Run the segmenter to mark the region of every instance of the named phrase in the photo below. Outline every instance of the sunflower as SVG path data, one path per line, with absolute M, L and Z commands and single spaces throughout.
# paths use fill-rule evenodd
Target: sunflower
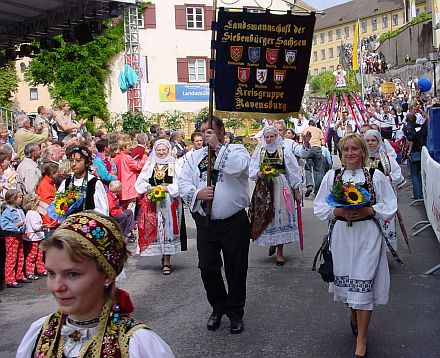
M 274 168 L 270 166 L 267 165 L 262 168 L 262 173 L 266 175 L 270 175 L 275 173 L 275 168 Z
M 344 193 L 345 198 L 348 204 L 359 204 L 363 202 L 364 198 L 362 194 L 356 187 L 352 186 L 351 186 L 345 190 Z
M 156 187 L 153 191 L 152 196 L 153 194 L 154 198 L 159 198 L 163 195 L 163 191 L 161 187 Z
M 68 199 L 66 198 L 60 198 L 56 203 L 55 207 L 57 215 L 64 215 L 66 211 L 66 206 L 68 209 Z

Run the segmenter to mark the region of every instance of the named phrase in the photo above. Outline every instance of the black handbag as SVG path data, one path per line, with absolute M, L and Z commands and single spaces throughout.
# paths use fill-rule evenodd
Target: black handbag
M 321 261 L 323 260 L 319 267 L 318 272 L 321 276 L 324 282 L 334 282 L 333 262 L 332 258 L 332 254 L 330 248 L 331 240 L 331 236 L 335 220 L 332 220 L 329 226 L 329 232 L 324 238 L 321 246 L 316 254 L 313 263 L 312 271 L 316 271 L 316 263 L 319 256 Z

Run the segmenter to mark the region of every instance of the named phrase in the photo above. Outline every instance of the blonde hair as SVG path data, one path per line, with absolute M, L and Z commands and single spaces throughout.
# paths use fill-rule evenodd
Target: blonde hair
M 342 154 L 342 159 L 341 157 L 342 165 L 346 167 L 345 159 L 343 153 L 344 153 L 343 149 L 349 140 L 353 140 L 357 146 L 358 145 L 362 149 L 364 154 L 362 160 L 362 166 L 365 167 L 367 163 L 368 157 L 368 148 L 366 142 L 362 136 L 356 133 L 350 133 L 341 138 L 338 145 L 339 149 Z
M 22 206 L 23 209 L 29 211 L 27 210 L 32 210 L 37 203 L 38 205 L 39 199 L 38 195 L 33 193 L 29 193 L 24 196 Z

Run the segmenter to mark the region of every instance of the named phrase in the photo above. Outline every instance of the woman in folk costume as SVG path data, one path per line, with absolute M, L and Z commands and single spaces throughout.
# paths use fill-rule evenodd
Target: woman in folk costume
M 299 203 L 301 199 L 300 188 L 302 181 L 300 170 L 296 159 L 292 151 L 284 148 L 283 141 L 275 127 L 270 125 L 264 128 L 262 140 L 252 155 L 249 169 L 250 179 L 256 181 L 249 212 L 251 223 L 251 237 L 257 245 L 276 246 L 276 264 L 281 267 L 284 263 L 283 245 L 298 240 L 298 234 L 297 219 L 295 215 L 295 200 Z M 265 165 L 274 168 L 279 175 L 275 177 L 265 174 Z
M 130 315 L 134 308 L 128 293 L 115 287 L 115 278 L 122 270 L 128 254 L 124 238 L 116 221 L 95 211 L 86 211 L 70 215 L 57 229 L 52 237 L 42 242 L 41 247 L 45 254 L 45 263 L 48 274 L 47 283 L 48 290 L 53 294 L 58 305 L 58 310 L 54 313 L 38 320 L 33 323 L 24 337 L 17 351 L 16 358 L 43 357 L 70 358 L 79 357 L 170 358 L 174 356 L 169 346 L 143 323 L 135 321 Z
M 164 276 L 171 274 L 170 257 L 177 254 L 181 251 L 180 229 L 180 220 L 183 215 L 181 201 L 178 195 L 177 177 L 175 159 L 171 153 L 172 148 L 170 142 L 165 139 L 159 139 L 154 144 L 151 155 L 145 165 L 137 179 L 135 184 L 135 188 L 138 193 L 143 195 L 138 221 L 137 220 L 139 236 L 138 243 L 141 255 L 148 256 L 153 256 L 162 255 L 162 268 Z M 152 197 L 156 188 L 165 190 L 164 199 L 156 202 Z
M 374 168 L 380 170 L 384 175 L 388 177 L 393 187 L 394 191 L 396 191 L 396 186 L 402 176 L 401 169 L 395 158 L 387 154 L 380 132 L 376 130 L 369 130 L 363 135 L 367 145 L 369 153 L 369 158 L 367 161 L 367 167 Z M 394 217 L 390 220 L 381 220 L 382 228 L 394 250 L 397 250 L 397 240 L 396 217 Z
M 384 239 L 376 219 L 388 220 L 395 215 L 397 208 L 397 199 L 388 180 L 381 171 L 367 168 L 368 150 L 364 140 L 359 134 L 349 134 L 340 139 L 339 148 L 342 154 L 342 168 L 328 171 L 324 178 L 314 202 L 314 213 L 320 220 L 332 220 L 331 249 L 333 261 L 334 282 L 329 283 L 329 292 L 334 294 L 334 301 L 340 301 L 348 305 L 351 310 L 350 325 L 352 333 L 357 337 L 355 357 L 358 358 L 367 356 L 367 331 L 374 307 L 379 304 L 387 304 L 389 294 L 390 278 Z M 362 186 L 371 196 L 370 202 L 365 206 L 354 208 L 337 207 L 330 205 L 326 199 L 337 181 L 350 182 Z

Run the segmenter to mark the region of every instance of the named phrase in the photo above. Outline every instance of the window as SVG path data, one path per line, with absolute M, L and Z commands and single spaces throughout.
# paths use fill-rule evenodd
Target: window
M 324 43 L 325 41 L 325 35 L 326 34 L 322 33 L 320 35 L 320 43 Z
M 211 30 L 212 14 L 212 6 L 196 5 L 175 5 L 175 23 L 176 29 L 187 30 Z
M 328 31 L 328 39 L 329 43 L 331 41 L 333 41 L 333 31 Z
M 138 28 L 143 28 L 145 27 L 144 18 L 144 13 L 140 11 L 138 11 L 138 18 L 137 22 L 138 24 Z
M 186 12 L 187 28 L 190 29 L 204 29 L 204 11 L 203 7 L 188 7 L 186 8 Z
M 333 58 L 334 56 L 334 50 L 331 46 L 331 48 L 329 48 L 329 58 Z
M 350 31 L 348 26 L 344 27 L 344 34 L 345 38 L 348 38 L 350 35 Z
M 326 67 L 322 67 L 321 69 L 321 73 L 326 72 Z
M 318 60 L 317 51 L 314 51 L 313 54 L 313 61 L 317 61 Z
M 151 29 L 155 29 L 156 27 L 156 13 L 155 4 L 149 4 L 147 8 L 143 11 L 143 15 L 142 19 L 138 19 L 138 24 L 139 28 Z
M 377 19 L 372 19 L 372 30 L 375 31 L 377 30 Z
M 321 52 L 321 60 L 325 60 L 326 56 L 325 55 L 325 49 L 322 49 Z
M 337 29 L 336 32 L 336 38 L 337 40 L 341 38 L 341 29 Z
M 38 100 L 38 89 L 36 88 L 32 88 L 28 89 L 30 90 L 30 100 Z
M 313 44 L 316 45 L 317 43 L 317 38 L 315 34 L 313 37 Z
M 393 16 L 392 14 L 392 18 L 393 26 L 398 26 L 398 14 L 394 14 Z
M 362 32 L 362 33 L 366 33 L 367 31 L 367 22 L 366 20 L 362 20 L 361 24 Z
M 329 71 L 334 72 L 334 66 L 333 65 L 329 67 Z
M 206 60 L 204 59 L 192 59 L 188 60 L 188 67 L 189 81 L 187 82 L 206 82 Z
M 316 69 L 313 70 L 313 75 L 316 76 L 319 74 L 318 71 L 317 67 Z
M 388 16 L 383 16 L 382 21 L 382 28 L 388 28 Z

